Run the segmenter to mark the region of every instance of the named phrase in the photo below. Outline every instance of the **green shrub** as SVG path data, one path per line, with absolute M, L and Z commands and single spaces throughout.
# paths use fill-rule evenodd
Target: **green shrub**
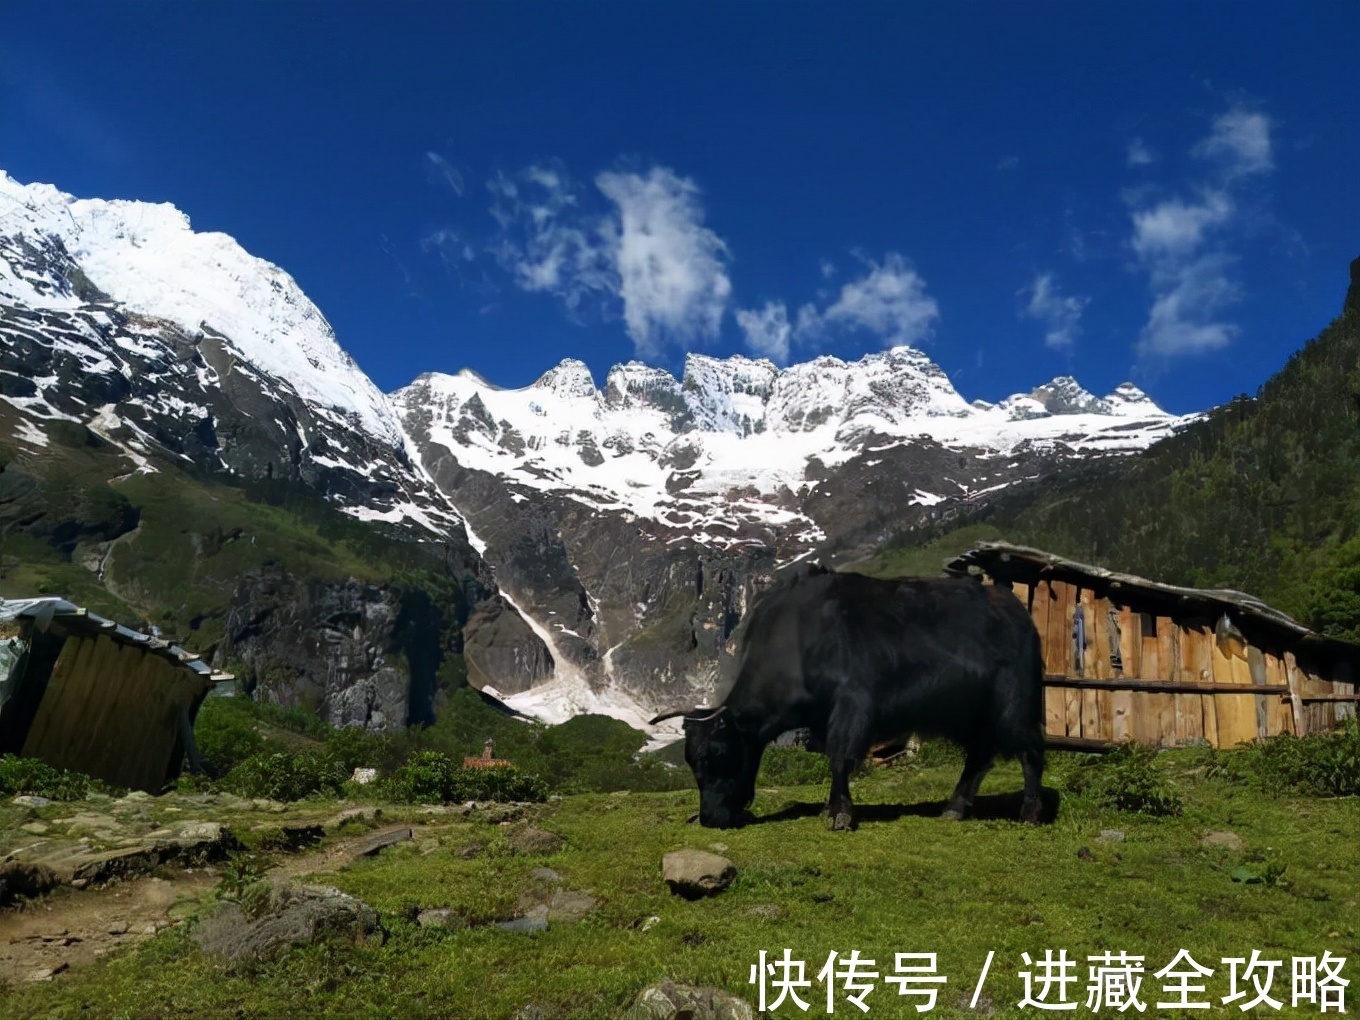
M 357 727 L 345 726 L 330 732 L 325 741 L 325 752 L 343 766 L 349 775 L 358 767 L 377 767 L 386 759 L 390 742 L 385 736 L 369 733 Z
M 0 793 L 14 795 L 23 794 L 39 796 L 54 800 L 79 800 L 85 797 L 91 786 L 91 778 L 83 774 L 56 768 L 36 759 L 7 754 L 0 757 Z
M 1068 791 L 1086 796 L 1105 807 L 1126 812 L 1163 816 L 1181 814 L 1182 804 L 1179 794 L 1163 777 L 1156 767 L 1156 750 L 1129 740 L 1103 756 L 1091 756 L 1058 775 Z
M 828 782 L 831 777 L 830 761 L 822 754 L 809 751 L 802 747 L 771 745 L 766 749 L 757 778 L 758 785 L 775 786 L 791 786 L 816 785 Z
M 438 751 L 418 751 L 379 785 L 378 792 L 388 799 L 406 803 L 458 802 L 472 800 L 515 801 L 544 801 L 549 787 L 537 776 L 520 771 L 512 766 L 483 769 L 464 769 L 448 756 Z
M 248 711 L 237 704 L 238 698 L 214 698 L 205 699 L 195 722 L 194 734 L 207 776 L 216 779 L 225 776 L 240 763 L 264 751 L 264 740 L 256 730 Z
M 1299 737 L 1283 734 L 1243 747 L 1219 753 L 1211 771 L 1237 781 L 1253 783 L 1273 793 L 1292 792 L 1315 796 L 1360 796 L 1360 729 L 1355 718 L 1349 718 L 1336 730 Z
M 338 795 L 349 775 L 341 764 L 327 754 L 314 752 L 301 754 L 278 752 L 257 754 L 236 766 L 220 784 L 224 789 L 245 797 L 261 797 L 281 801 L 295 801 L 315 794 Z

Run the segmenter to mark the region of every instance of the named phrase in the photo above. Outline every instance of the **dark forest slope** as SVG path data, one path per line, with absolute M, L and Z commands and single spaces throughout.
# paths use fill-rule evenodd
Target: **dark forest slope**
M 978 537 L 999 537 L 1172 583 L 1235 588 L 1257 594 L 1324 633 L 1360 639 L 1360 261 L 1351 265 L 1351 284 L 1342 315 L 1303 348 L 1251 398 L 1241 397 L 1137 457 L 1081 466 L 1053 475 L 970 515 L 960 516 L 931 530 L 900 535 L 865 567 L 877 573 L 920 568 L 925 558 L 940 559 Z

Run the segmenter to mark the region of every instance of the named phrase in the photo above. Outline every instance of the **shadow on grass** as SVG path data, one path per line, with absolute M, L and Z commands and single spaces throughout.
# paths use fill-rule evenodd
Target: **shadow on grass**
M 907 816 L 938 817 L 948 804 L 946 799 L 910 804 L 854 804 L 854 815 L 857 825 L 868 823 L 891 822 Z M 1012 793 L 981 795 L 976 798 L 965 821 L 1019 821 L 1024 792 L 1016 791 Z M 820 815 L 825 812 L 825 803 L 794 803 L 775 812 L 754 818 L 749 824 L 754 825 L 787 821 Z M 1043 824 L 1050 824 L 1057 818 L 1061 799 L 1057 790 L 1043 786 L 1041 790 L 1041 819 Z

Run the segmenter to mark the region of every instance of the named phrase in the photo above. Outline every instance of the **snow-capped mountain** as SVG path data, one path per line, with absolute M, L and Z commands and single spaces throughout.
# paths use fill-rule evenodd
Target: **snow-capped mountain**
M 20 185 L 0 172 L 0 421 L 27 456 L 42 457 L 55 421 L 77 421 L 124 451 L 130 471 L 170 470 L 175 466 L 305 482 L 353 516 L 473 544 L 495 575 L 464 628 L 470 681 L 543 718 L 600 710 L 638 724 L 650 710 L 712 697 L 744 608 L 780 565 L 812 555 L 845 560 L 864 554 L 895 532 L 979 501 L 1076 458 L 1116 455 L 1144 448 L 1180 424 L 1130 383 L 1098 398 L 1066 376 L 993 404 L 965 399 L 925 353 L 904 346 L 848 362 L 828 356 L 780 369 L 769 361 L 689 355 L 680 376 L 635 362 L 613 367 L 600 388 L 583 362 L 566 359 L 523 390 L 501 389 L 472 373 L 426 374 L 390 397 L 381 393 L 339 345 L 323 315 L 284 270 L 249 254 L 226 235 L 193 232 L 187 217 L 169 205 L 73 198 L 48 185 Z
M 829 533 L 799 505 L 818 473 L 843 467 L 856 458 L 925 445 L 966 452 L 982 463 L 944 478 L 926 473 L 913 479 L 908 502 L 929 505 L 962 499 L 994 486 L 1017 450 L 1069 456 L 1141 450 L 1178 423 L 1130 383 L 1099 399 L 1066 376 L 993 405 L 968 403 L 924 352 L 901 346 L 850 363 L 828 356 L 781 370 L 768 361 L 688 355 L 681 379 L 635 362 L 613 368 L 600 391 L 585 364 L 568 358 L 524 389 L 500 390 L 471 373 L 426 375 L 391 396 L 420 446 L 449 450 L 462 467 L 496 475 L 525 491 L 560 492 L 597 511 L 615 511 L 651 520 L 713 546 L 778 541 L 812 547 Z
M 194 233 L 186 216 L 170 205 L 74 198 L 47 184 L 21 185 L 0 171 L 0 302 L 5 342 L 0 349 L 0 393 L 27 418 L 20 442 L 45 446 L 45 421 L 75 419 L 116 444 L 143 470 L 154 470 L 149 458 L 157 454 L 239 473 L 301 478 L 330 495 L 346 510 L 365 519 L 408 520 L 438 534 L 457 527 L 460 519 L 408 450 L 404 429 L 388 400 L 340 347 L 326 319 L 285 271 L 246 252 L 226 234 Z

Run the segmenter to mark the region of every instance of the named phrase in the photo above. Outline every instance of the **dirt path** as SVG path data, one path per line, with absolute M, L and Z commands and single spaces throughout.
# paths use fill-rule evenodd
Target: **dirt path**
M 147 876 L 121 881 L 103 889 L 80 891 L 65 887 L 20 909 L 0 912 L 0 981 L 19 982 L 48 980 L 68 969 L 89 964 L 113 949 L 136 944 L 180 920 L 176 907 L 183 904 L 186 908 L 220 881 L 217 869 L 162 870 L 161 876 Z M 362 856 L 413 838 L 410 825 L 395 825 L 373 830 L 319 849 L 286 855 L 265 873 L 271 880 L 289 880 L 316 873 L 343 869 Z
M 0 912 L 0 981 L 22 982 L 48 979 L 70 967 L 84 966 L 115 948 L 136 944 L 177 921 L 175 906 L 193 900 L 216 885 L 218 876 L 208 871 L 197 869 L 176 873 L 173 879 L 151 876 L 121 882 L 104 889 L 84 891 L 62 889 L 21 909 Z

